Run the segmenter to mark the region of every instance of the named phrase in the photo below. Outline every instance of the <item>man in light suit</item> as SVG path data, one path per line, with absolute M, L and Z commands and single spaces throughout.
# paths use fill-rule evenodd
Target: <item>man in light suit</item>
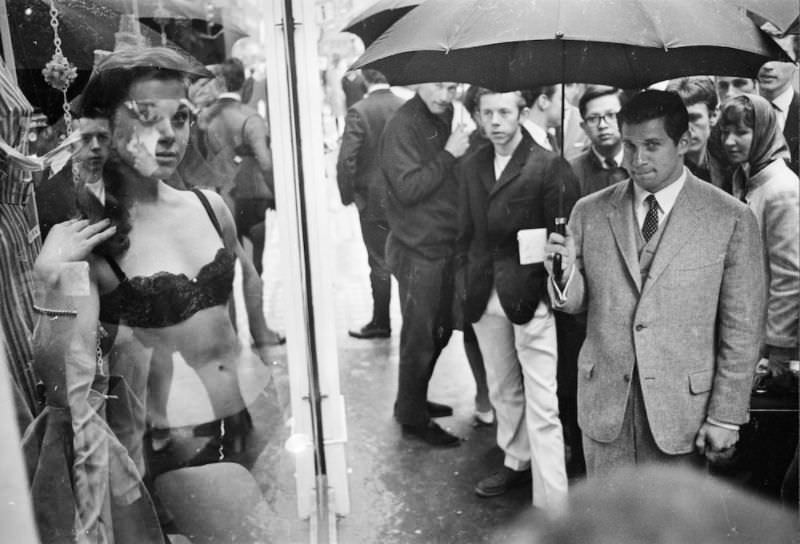
M 504 452 L 504 463 L 500 470 L 478 482 L 475 491 L 480 497 L 493 497 L 533 478 L 533 503 L 536 507 L 553 509 L 562 506 L 567 490 L 563 439 L 556 392 L 557 349 L 555 320 L 547 298 L 546 273 L 542 261 L 527 261 L 517 242 L 519 233 L 531 234 L 532 229 L 553 229 L 556 217 L 569 211 L 580 193 L 578 182 L 567 162 L 556 153 L 542 148 L 520 124 L 525 102 L 520 92 L 500 93 L 482 89 L 476 95 L 478 117 L 481 127 L 492 145 L 482 145 L 459 166 L 460 194 L 460 257 L 466 270 L 465 318 L 472 322 L 484 359 L 490 396 L 497 418 L 497 444 Z
M 691 460 L 695 448 L 712 460 L 726 456 L 738 440 L 738 428 L 748 420 L 749 399 L 764 319 L 765 291 L 752 286 L 764 285 L 764 257 L 756 218 L 745 205 L 692 175 L 682 162 L 689 145 L 687 110 L 676 93 L 648 90 L 634 97 L 620 112 L 626 166 L 632 178 L 581 199 L 572 211 L 567 237 L 550 234 L 546 266 L 552 275 L 552 254 L 560 254 L 566 271 L 558 283 L 547 282 L 556 308 L 571 313 L 587 310 L 587 336 L 579 357 L 578 408 L 588 475 L 596 476 L 626 464 Z
M 386 215 L 386 188 L 379 161 L 378 146 L 382 132 L 387 122 L 405 101 L 393 93 L 384 75 L 376 70 L 364 69 L 362 78 L 369 85 L 366 98 L 357 102 L 348 110 L 337 162 L 337 178 L 342 204 L 347 205 L 354 202 L 358 209 L 362 235 L 367 251 L 373 302 L 372 319 L 360 329 L 348 331 L 350 336 L 361 339 L 387 338 L 391 335 L 390 316 L 391 278 L 385 256 L 385 246 L 389 231 Z

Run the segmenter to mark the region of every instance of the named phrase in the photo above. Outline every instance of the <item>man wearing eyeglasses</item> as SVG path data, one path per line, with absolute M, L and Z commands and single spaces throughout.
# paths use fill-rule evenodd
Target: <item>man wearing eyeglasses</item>
M 590 139 L 591 147 L 585 152 L 571 161 L 571 165 L 580 182 L 582 196 L 595 192 L 627 178 L 629 173 L 622 167 L 623 152 L 620 131 L 617 121 L 617 115 L 621 109 L 620 92 L 616 88 L 604 86 L 589 86 L 579 101 L 579 109 L 582 119 L 581 126 Z

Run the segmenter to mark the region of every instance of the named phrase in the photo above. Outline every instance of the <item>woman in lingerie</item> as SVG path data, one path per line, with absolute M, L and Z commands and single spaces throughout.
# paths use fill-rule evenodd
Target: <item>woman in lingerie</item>
M 180 54 L 165 47 L 116 51 L 101 63 L 85 88 L 81 108 L 84 115 L 109 117 L 112 130 L 112 154 L 104 169 L 105 203 L 79 190 L 79 207 L 88 221 L 72 221 L 58 226 L 55 237 L 48 236 L 36 265 L 37 273 L 46 285 L 49 300 L 79 306 L 78 335 L 65 348 L 107 352 L 109 374 L 122 376 L 140 403 L 129 417 L 116 417 L 109 411 L 109 423 L 141 472 L 145 472 L 145 450 L 168 451 L 175 428 L 210 428 L 216 435 L 211 442 L 219 458 L 239 450 L 251 426 L 247 405 L 264 391 L 270 371 L 251 351 L 242 348 L 230 316 L 235 262 L 239 258 L 242 267 L 253 267 L 237 243 L 233 218 L 220 196 L 213 192 L 175 190 L 163 181 L 173 174 L 186 149 L 193 112 L 187 97 L 188 77 L 202 72 Z M 87 261 L 89 281 L 85 288 L 66 286 L 62 271 L 81 263 Z M 82 250 L 64 251 L 65 246 Z

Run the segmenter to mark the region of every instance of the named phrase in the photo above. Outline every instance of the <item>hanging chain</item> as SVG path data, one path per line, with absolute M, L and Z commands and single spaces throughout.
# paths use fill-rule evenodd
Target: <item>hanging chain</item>
M 63 54 L 62 47 L 62 42 L 59 33 L 59 28 L 58 11 L 55 4 L 55 0 L 50 0 L 50 25 L 53 31 L 54 54 L 52 58 L 46 65 L 42 72 L 46 82 L 56 89 L 61 91 L 63 98 L 62 109 L 64 113 L 65 128 L 68 135 L 72 132 L 72 117 L 67 92 L 68 88 L 77 76 L 77 69 L 68 60 Z

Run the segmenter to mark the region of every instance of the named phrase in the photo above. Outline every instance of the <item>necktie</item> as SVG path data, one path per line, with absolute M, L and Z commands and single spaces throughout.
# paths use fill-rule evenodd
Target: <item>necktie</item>
M 642 234 L 646 242 L 649 241 L 658 229 L 658 210 L 659 208 L 658 203 L 654 195 L 650 194 L 645 200 L 649 206 L 642 228 Z
M 617 168 L 617 164 L 615 160 L 611 158 L 604 158 L 604 163 L 607 169 L 611 170 L 615 170 Z
M 604 163 L 607 172 L 609 186 L 610 185 L 629 178 L 628 177 L 627 171 L 623 168 L 617 165 L 616 160 L 609 158 L 605 158 Z
M 770 102 L 771 105 L 776 114 L 779 129 L 782 131 L 784 128 L 786 120 L 786 115 L 784 111 L 776 104 L 774 102 Z

